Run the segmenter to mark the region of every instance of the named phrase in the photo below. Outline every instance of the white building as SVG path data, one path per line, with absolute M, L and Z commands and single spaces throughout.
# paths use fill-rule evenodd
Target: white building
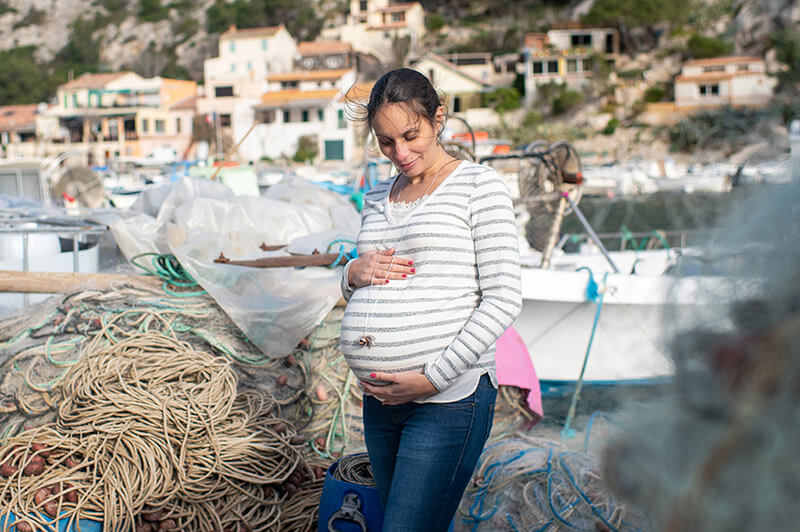
M 291 157 L 296 153 L 300 139 L 305 136 L 314 138 L 317 144 L 320 161 L 350 160 L 355 157 L 355 127 L 347 117 L 345 94 L 355 85 L 356 74 L 354 69 L 301 71 L 273 75 L 268 77 L 268 90 L 256 100 L 236 107 L 234 134 L 241 138 L 256 123 L 252 131 L 240 147 L 240 154 L 244 159 L 255 160 L 265 156 L 270 158 Z
M 57 104 L 37 117 L 37 135 L 43 143 L 46 156 L 68 150 L 78 150 L 86 154 L 86 164 L 106 164 L 121 156 L 143 157 L 159 149 L 167 149 L 186 157 L 192 145 L 192 120 L 194 116 L 197 84 L 191 81 L 155 77 L 146 79 L 132 72 L 88 74 L 57 87 Z
M 585 25 L 577 22 L 567 22 L 553 25 L 546 33 L 530 33 L 525 36 L 525 44 L 523 50 L 526 106 L 532 105 L 537 96 L 537 86 L 554 81 L 564 84 L 572 88 L 578 88 L 589 81 L 596 67 L 594 63 L 596 57 L 601 56 L 613 67 L 619 51 L 619 33 L 616 28 Z
M 267 79 L 270 75 L 291 71 L 297 49 L 297 43 L 283 25 L 271 27 L 240 29 L 233 25 L 219 37 L 219 56 L 206 60 L 204 66 L 205 95 L 197 101 L 198 114 L 213 115 L 224 132 L 229 134 L 235 125 L 233 121 L 234 109 L 247 102 L 257 101 L 267 89 Z
M 744 106 L 756 107 L 765 105 L 772 96 L 777 80 L 767 74 L 764 60 L 759 57 L 737 56 L 720 57 L 688 61 L 684 63 L 680 74 L 675 81 L 675 107 L 678 112 L 725 106 L 739 107 Z
M 430 53 L 411 63 L 411 67 L 425 75 L 430 79 L 436 89 L 447 96 L 448 112 L 459 113 L 468 109 L 482 107 L 482 99 L 481 94 L 494 88 L 490 81 L 489 71 L 492 65 L 476 65 L 471 68 L 460 67 L 437 54 Z
M 402 63 L 406 57 L 397 57 L 399 41 L 408 38 L 409 46 L 408 52 L 414 54 L 419 48 L 420 42 L 425 33 L 425 12 L 420 2 L 394 3 L 389 0 L 349 0 L 350 9 L 346 24 L 337 28 L 332 28 L 322 31 L 325 37 L 351 43 L 356 51 L 375 55 L 385 64 Z

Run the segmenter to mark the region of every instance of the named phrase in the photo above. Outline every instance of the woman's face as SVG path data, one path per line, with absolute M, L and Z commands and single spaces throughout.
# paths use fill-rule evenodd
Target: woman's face
M 437 131 L 432 123 L 424 117 L 416 113 L 407 106 L 399 103 L 385 103 L 377 111 L 373 120 L 372 127 L 378 141 L 381 152 L 407 177 L 419 177 L 431 169 L 438 156 Z M 437 113 L 437 120 L 441 119 L 438 114 L 443 114 L 443 107 Z

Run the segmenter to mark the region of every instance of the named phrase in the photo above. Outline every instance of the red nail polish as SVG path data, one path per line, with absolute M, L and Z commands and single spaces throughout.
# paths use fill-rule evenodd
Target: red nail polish
M 415 273 L 416 271 L 415 267 L 414 269 L 413 267 L 410 271 L 412 272 L 410 273 Z
M 407 274 L 404 273 L 403 275 L 402 273 L 402 277 L 405 278 L 407 277 Z
M 372 378 L 376 378 L 376 373 L 371 373 L 370 376 Z
M 413 265 L 413 261 L 409 261 L 408 264 L 409 266 Z
M 388 278 L 387 280 L 386 278 L 385 283 L 388 284 L 389 282 Z

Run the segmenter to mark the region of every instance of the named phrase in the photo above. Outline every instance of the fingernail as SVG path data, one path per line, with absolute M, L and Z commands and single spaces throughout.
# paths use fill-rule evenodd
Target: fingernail
M 413 267 L 410 271 L 411 273 L 415 273 L 416 271 L 415 267 L 414 269 Z
M 386 278 L 385 283 L 388 284 L 389 282 L 388 278 L 387 280 Z
M 408 264 L 409 266 L 413 265 L 413 261 L 409 261 Z
M 372 378 L 376 378 L 376 373 L 371 373 L 370 376 Z
M 407 274 L 404 273 L 403 275 L 402 273 L 402 277 L 405 278 L 407 277 Z

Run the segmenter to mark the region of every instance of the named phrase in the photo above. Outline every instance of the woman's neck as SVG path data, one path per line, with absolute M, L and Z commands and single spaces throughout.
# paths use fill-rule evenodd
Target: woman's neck
M 413 177 L 404 176 L 405 178 L 410 184 L 415 185 L 437 178 L 443 167 L 451 161 L 452 159 L 443 148 L 440 147 L 436 160 L 429 168 L 417 176 Z

